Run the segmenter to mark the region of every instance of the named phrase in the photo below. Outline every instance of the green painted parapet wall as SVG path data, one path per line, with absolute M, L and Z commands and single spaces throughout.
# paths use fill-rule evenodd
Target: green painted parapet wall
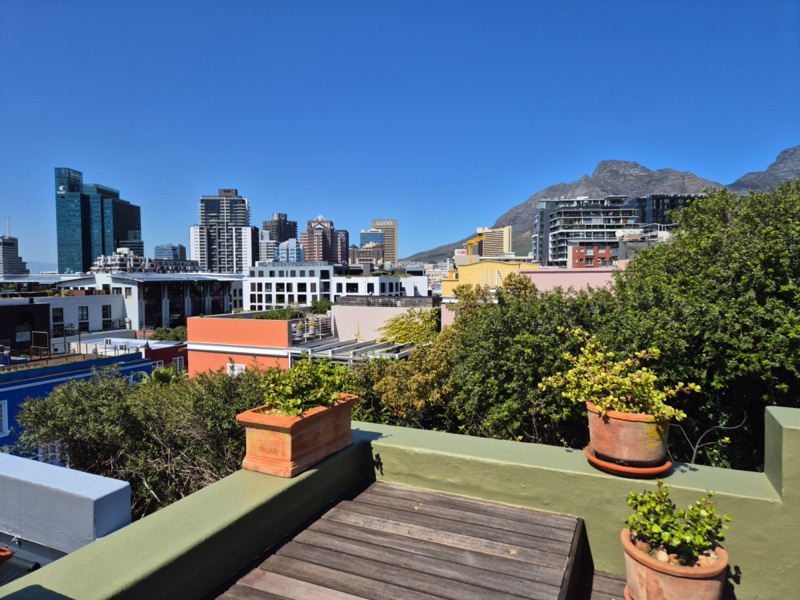
M 617 478 L 600 472 L 589 465 L 581 451 L 354 422 L 356 444 L 292 480 L 242 470 L 150 516 L 93 543 L 13 583 L 0 588 L 0 598 L 97 600 L 110 598 L 163 599 L 207 597 L 264 552 L 360 480 L 368 478 L 582 517 L 585 521 L 592 559 L 597 569 L 623 574 L 625 570 L 618 536 L 628 511 L 625 499 L 631 490 L 654 489 L 655 482 Z M 767 408 L 765 474 L 680 464 L 665 478 L 678 505 L 687 505 L 708 490 L 716 491 L 719 510 L 734 518 L 725 544 L 738 580 L 730 589 L 737 599 L 780 600 L 797 597 L 800 584 L 795 548 L 800 522 L 800 409 Z
M 625 479 L 602 473 L 589 465 L 582 451 L 536 445 L 358 423 L 353 426 L 375 438 L 371 443 L 374 460 L 378 466 L 378 480 L 446 492 L 541 510 L 580 516 L 584 519 L 594 568 L 624 575 L 624 562 L 619 537 L 623 521 L 630 513 L 625 501 L 629 492 L 655 488 L 655 481 Z M 678 507 L 689 505 L 708 490 L 714 491 L 719 511 L 733 517 L 725 544 L 736 576 L 727 593 L 739 600 L 783 600 L 800 595 L 800 570 L 795 549 L 800 531 L 800 410 L 769 407 L 766 416 L 766 461 L 764 474 L 684 464 L 677 464 L 672 472 L 663 477 Z

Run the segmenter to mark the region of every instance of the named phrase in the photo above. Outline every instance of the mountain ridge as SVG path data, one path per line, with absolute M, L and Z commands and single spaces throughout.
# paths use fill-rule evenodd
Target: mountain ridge
M 702 178 L 689 171 L 682 172 L 668 168 L 654 171 L 636 162 L 612 159 L 599 161 L 591 176 L 585 174 L 571 183 L 558 183 L 540 190 L 521 203 L 513 207 L 500 216 L 492 227 L 497 228 L 511 225 L 514 232 L 514 247 L 518 254 L 526 255 L 530 249 L 530 241 L 536 203 L 541 199 L 562 197 L 573 198 L 579 196 L 602 197 L 609 195 L 625 195 L 634 197 L 657 193 L 686 194 L 700 193 L 704 189 L 727 188 L 738 193 L 766 191 L 789 179 L 800 178 L 800 145 L 782 151 L 766 170 L 748 173 L 726 186 L 718 182 Z M 471 233 L 463 239 L 412 255 L 404 260 L 430 262 L 453 256 L 453 251 L 475 235 Z

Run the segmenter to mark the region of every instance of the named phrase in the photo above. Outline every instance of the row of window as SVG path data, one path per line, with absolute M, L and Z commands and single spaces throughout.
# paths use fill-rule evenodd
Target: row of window
M 273 292 L 273 282 L 250 282 L 250 292 Z M 317 282 L 312 282 L 308 283 L 304 282 L 296 282 L 296 291 L 300 293 L 304 293 L 308 292 L 315 293 L 317 292 Z M 291 282 L 276 282 L 274 287 L 276 292 L 284 293 L 288 292 L 290 293 L 294 291 L 294 284 Z
M 256 270 L 252 271 L 253 275 L 262 278 L 267 277 L 271 278 L 280 277 L 316 277 L 317 275 L 315 270 L 295 269 L 290 269 L 284 270 L 281 269 L 277 270 L 258 270 L 256 275 Z M 325 280 L 330 279 L 330 270 L 323 270 L 319 272 L 319 278 Z

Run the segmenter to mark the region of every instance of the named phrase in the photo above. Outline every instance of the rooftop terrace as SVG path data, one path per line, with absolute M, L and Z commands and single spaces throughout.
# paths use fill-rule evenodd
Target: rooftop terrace
M 582 546 L 584 578 L 595 570 L 621 575 L 625 570 L 618 536 L 628 510 L 624 500 L 630 491 L 655 488 L 655 482 L 621 479 L 595 470 L 577 450 L 360 423 L 353 423 L 355 444 L 292 480 L 242 470 L 158 512 L 89 545 L 1 589 L 0 597 L 21 598 L 206 598 L 220 595 L 251 568 L 260 564 L 294 532 L 361 482 L 376 481 L 575 517 L 583 520 L 586 537 Z M 727 596 L 739 599 L 792 599 L 800 587 L 794 547 L 800 510 L 800 410 L 769 407 L 766 416 L 766 462 L 763 474 L 677 463 L 665 478 L 678 505 L 686 505 L 708 489 L 714 490 L 720 510 L 734 517 L 725 545 L 732 559 Z M 450 589 L 450 578 L 441 577 L 439 587 Z

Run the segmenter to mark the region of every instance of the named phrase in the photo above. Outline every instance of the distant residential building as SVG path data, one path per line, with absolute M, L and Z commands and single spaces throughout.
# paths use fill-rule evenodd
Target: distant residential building
M 176 245 L 170 244 L 155 245 L 154 259 L 161 259 L 179 261 L 186 261 L 186 247 L 180 244 Z
M 384 235 L 385 261 L 396 265 L 399 261 L 398 240 L 398 220 L 394 219 L 380 219 L 371 221 L 371 229 L 382 231 Z
M 280 243 L 274 258 L 276 261 L 283 262 L 305 262 L 305 257 L 304 250 L 301 244 L 294 237 Z
M 612 264 L 617 260 L 619 244 L 615 233 L 619 230 L 638 226 L 639 212 L 637 208 L 627 205 L 627 196 L 620 195 L 594 199 L 589 197 L 546 199 L 539 201 L 535 215 L 532 236 L 532 253 L 533 261 L 543 266 L 568 267 L 569 246 L 610 247 Z
M 87 272 L 96 256 L 112 254 L 117 248 L 126 247 L 139 256 L 144 255 L 144 244 L 141 237 L 141 208 L 121 198 L 119 190 L 97 184 L 84 184 L 82 172 L 67 168 L 55 168 L 56 216 L 59 273 Z
M 320 215 L 315 220 L 307 222 L 307 230 L 301 233 L 300 242 L 304 249 L 306 260 L 312 262 L 317 262 L 321 261 L 334 262 L 334 242 L 335 232 L 334 223 Z
M 628 203 L 639 210 L 639 222 L 645 224 L 655 224 L 668 225 L 673 223 L 672 219 L 668 216 L 671 211 L 681 210 L 699 198 L 704 198 L 706 194 L 650 194 L 646 196 L 634 198 Z
M 240 196 L 236 188 L 218 189 L 218 196 L 201 196 L 199 209 L 200 223 L 190 228 L 190 258 L 199 262 L 202 271 L 214 273 L 244 273 L 255 262 L 258 249 L 258 229 L 250 226 L 250 208 L 248 199 Z
M 279 244 L 290 239 L 298 237 L 298 229 L 296 221 L 288 221 L 286 213 L 273 213 L 272 220 L 263 222 L 262 230 L 269 232 L 269 238 Z M 265 260 L 262 256 L 261 260 Z
M 512 226 L 506 226 L 501 228 L 478 228 L 477 233 L 483 235 L 483 240 L 480 255 L 483 257 L 497 257 L 513 253 L 512 234 Z
M 5 275 L 11 275 L 18 274 L 23 275 L 29 273 L 27 265 L 20 257 L 18 239 L 10 236 L 0 235 L 0 274 Z
M 275 255 L 278 247 L 278 242 L 272 238 L 270 231 L 264 230 L 259 231 L 259 244 L 258 261 L 270 261 L 275 259 Z
M 363 247 L 371 243 L 375 243 L 385 245 L 385 235 L 383 231 L 375 229 L 371 229 L 367 230 L 360 230 L 360 243 L 359 247 Z
M 200 271 L 199 262 L 192 260 L 185 260 L 158 258 L 148 258 L 134 255 L 127 249 L 120 249 L 111 256 L 101 256 L 96 259 L 89 271 L 93 273 L 195 273 Z

